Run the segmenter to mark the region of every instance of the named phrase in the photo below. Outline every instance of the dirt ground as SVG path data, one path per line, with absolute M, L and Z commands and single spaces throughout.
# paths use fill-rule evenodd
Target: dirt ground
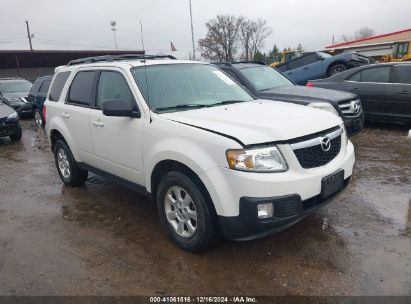
M 24 120 L 23 140 L 15 143 L 5 138 L 0 139 L 0 295 L 256 295 L 411 295 L 411 142 L 406 139 L 408 128 L 373 124 L 353 138 L 357 160 L 352 182 L 344 193 L 333 202 L 289 229 L 264 239 L 245 242 L 224 241 L 221 245 L 201 254 L 192 254 L 182 251 L 167 239 L 159 223 L 154 205 L 142 196 L 92 175 L 83 188 L 70 188 L 63 186 L 58 176 L 44 132 L 35 128 L 32 120 Z

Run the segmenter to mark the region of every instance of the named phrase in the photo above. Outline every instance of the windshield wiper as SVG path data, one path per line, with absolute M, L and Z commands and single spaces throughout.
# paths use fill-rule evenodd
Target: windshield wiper
M 216 103 L 208 105 L 211 106 L 215 106 L 224 105 L 237 103 L 244 102 L 246 101 L 238 100 L 228 100 L 219 102 Z
M 202 108 L 207 107 L 210 105 L 200 104 L 179 104 L 179 105 L 164 107 L 155 108 L 156 111 L 163 111 L 177 109 L 185 109 L 198 108 Z

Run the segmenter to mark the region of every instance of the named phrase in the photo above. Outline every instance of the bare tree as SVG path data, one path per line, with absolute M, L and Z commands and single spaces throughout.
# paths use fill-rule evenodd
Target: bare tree
M 256 23 L 250 20 L 244 20 L 240 26 L 239 37 L 243 48 L 243 52 L 244 60 L 247 61 L 252 57 L 252 55 L 250 51 L 251 48 L 252 38 L 256 29 Z
M 363 26 L 362 28 L 355 32 L 355 38 L 358 39 L 362 39 L 374 36 L 375 35 L 375 31 L 372 29 L 366 26 Z
M 256 21 L 252 21 L 254 24 L 255 30 L 252 35 L 251 40 L 251 46 L 250 50 L 253 57 L 260 49 L 264 47 L 264 43 L 265 39 L 269 37 L 272 33 L 272 29 L 267 26 L 267 20 L 257 19 Z
M 234 58 L 237 52 L 239 33 L 240 27 L 243 21 L 243 17 L 238 17 L 231 15 L 220 15 L 206 23 L 206 26 L 208 30 L 206 37 L 199 40 L 199 44 L 202 56 L 205 58 L 212 60 L 219 60 L 232 61 Z

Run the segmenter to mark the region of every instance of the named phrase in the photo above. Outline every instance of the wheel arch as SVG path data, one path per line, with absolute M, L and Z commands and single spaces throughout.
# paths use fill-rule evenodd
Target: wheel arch
M 335 65 L 340 64 L 341 64 L 348 68 L 347 63 L 345 61 L 341 60 L 337 60 L 337 61 L 332 62 L 328 67 L 326 71 L 326 75 L 328 76 L 330 71 Z

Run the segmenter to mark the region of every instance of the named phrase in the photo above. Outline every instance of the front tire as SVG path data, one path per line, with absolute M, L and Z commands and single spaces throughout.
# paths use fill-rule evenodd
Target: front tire
M 79 168 L 68 145 L 64 141 L 59 139 L 55 142 L 54 151 L 55 163 L 60 177 L 64 184 L 68 185 L 73 187 L 83 185 L 87 179 L 88 175 L 88 171 Z
M 13 132 L 9 134 L 10 139 L 13 141 L 17 141 L 21 139 L 22 137 L 22 132 L 21 127 L 16 128 Z
M 161 223 L 166 229 L 168 235 L 178 246 L 185 250 L 192 252 L 196 252 L 204 250 L 208 248 L 219 239 L 219 229 L 214 209 L 211 207 L 211 203 L 199 185 L 186 175 L 180 172 L 173 171 L 166 174 L 161 180 L 157 188 L 156 199 L 157 207 Z

